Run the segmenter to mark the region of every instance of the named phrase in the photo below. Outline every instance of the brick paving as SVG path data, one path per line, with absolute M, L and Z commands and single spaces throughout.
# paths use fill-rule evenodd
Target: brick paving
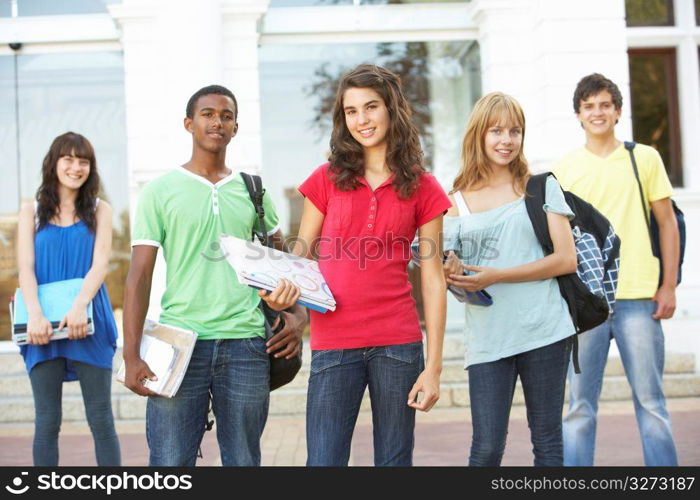
M 471 433 L 468 408 L 436 410 L 418 415 L 414 459 L 415 465 L 466 465 Z M 643 465 L 640 441 L 631 401 L 601 403 L 598 431 L 597 465 Z M 269 418 L 262 442 L 263 465 L 303 465 L 306 457 L 304 417 L 288 417 L 278 416 Z M 681 465 L 700 466 L 700 398 L 680 398 L 668 400 Z M 27 424 L 6 424 L 0 426 L 0 466 L 22 466 L 31 465 L 32 426 Z M 95 465 L 93 446 L 86 424 L 64 423 L 59 443 L 61 465 Z M 532 465 L 531 447 L 524 407 L 517 406 L 513 408 L 503 465 Z M 122 421 L 117 424 L 121 444 L 123 464 L 129 466 L 147 465 L 148 451 L 142 421 Z M 361 413 L 355 433 L 352 454 L 352 466 L 372 465 L 372 434 L 370 413 Z M 206 433 L 202 444 L 203 458 L 198 460 L 198 465 L 220 465 L 220 460 L 214 431 Z

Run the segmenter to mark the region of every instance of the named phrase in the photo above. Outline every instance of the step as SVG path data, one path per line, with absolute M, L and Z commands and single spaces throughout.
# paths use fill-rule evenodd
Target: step
M 22 361 L 20 355 L 1 355 L 0 360 L 0 365 L 4 365 L 6 360 L 11 363 L 20 362 L 20 369 L 0 373 L 0 400 L 5 397 L 26 396 L 31 395 L 31 385 Z M 666 357 L 665 374 L 695 373 L 695 364 L 693 355 L 685 353 L 667 353 Z M 467 374 L 463 367 L 463 360 L 453 360 L 444 361 L 441 379 L 442 384 L 454 382 L 458 383 L 467 381 Z M 295 379 L 282 390 L 300 389 L 305 390 L 308 384 L 309 366 L 305 363 Z M 611 357 L 608 361 L 605 374 L 606 377 L 624 375 L 622 364 L 619 357 Z M 64 384 L 63 389 L 65 395 L 74 395 L 79 396 L 81 393 L 78 381 Z M 125 395 L 131 392 L 122 385 L 114 380 L 112 386 L 112 394 L 117 395 Z
M 700 375 L 684 373 L 680 374 L 664 374 L 664 392 L 667 399 L 673 398 L 694 397 L 700 396 Z M 611 376 L 604 378 L 600 401 L 631 400 L 631 391 L 625 376 Z M 453 406 L 464 407 L 469 407 L 469 388 L 468 383 L 452 383 L 446 385 L 450 388 Z M 513 400 L 513 405 L 524 405 L 524 397 L 520 382 L 517 382 Z
M 272 392 L 270 403 L 270 415 L 299 415 L 305 413 L 306 405 L 306 388 L 286 388 Z M 700 397 L 700 375 L 682 373 L 680 374 L 667 374 L 664 378 L 664 390 L 667 398 Z M 113 409 L 115 420 L 141 420 L 145 418 L 147 399 L 130 393 L 113 394 Z M 0 414 L 0 423 L 17 422 L 32 422 L 34 417 L 33 402 L 31 396 L 2 397 L 3 410 Z M 469 407 L 469 387 L 467 382 L 449 382 L 441 384 L 441 396 L 435 408 L 462 407 Z M 611 376 L 605 378 L 601 395 L 601 401 L 628 400 L 632 397 L 625 376 Z M 65 394 L 63 398 L 63 421 L 85 421 L 84 408 L 81 395 Z M 525 404 L 520 384 L 518 382 L 513 400 L 514 405 Z M 366 391 L 360 411 L 369 411 L 371 405 Z

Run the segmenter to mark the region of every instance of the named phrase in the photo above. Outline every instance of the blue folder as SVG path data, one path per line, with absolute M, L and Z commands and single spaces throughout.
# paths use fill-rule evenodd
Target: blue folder
M 68 334 L 67 328 L 57 330 L 60 322 L 70 310 L 83 285 L 83 279 L 79 278 L 42 284 L 38 286 L 38 297 L 44 317 L 51 322 L 54 331 L 51 340 L 67 338 Z M 21 345 L 26 343 L 28 316 L 27 308 L 21 291 L 18 287 L 15 293 L 13 312 L 13 339 L 17 345 Z M 92 301 L 87 305 L 88 329 L 88 334 L 94 334 L 93 313 Z

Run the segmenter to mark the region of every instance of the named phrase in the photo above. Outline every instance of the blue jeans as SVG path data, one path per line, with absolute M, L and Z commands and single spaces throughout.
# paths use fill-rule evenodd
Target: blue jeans
M 351 349 L 313 350 L 307 400 L 307 466 L 346 466 L 349 461 L 352 437 L 365 388 L 369 386 L 373 420 L 374 460 L 376 466 L 411 466 L 414 442 L 415 410 L 407 405 L 409 393 L 424 367 L 422 342 L 405 344 Z
M 509 418 L 516 381 L 520 377 L 525 399 L 528 423 L 531 433 L 535 466 L 559 466 L 563 465 L 562 426 L 561 416 L 563 407 L 567 368 L 571 342 L 569 337 L 553 344 L 495 361 L 472 365 L 468 368 L 470 400 L 473 430 L 471 450 L 469 461 L 470 466 L 499 466 L 505 449 Z
M 210 395 L 216 423 L 217 437 L 223 466 L 258 466 L 261 460 L 260 439 L 267 419 L 269 402 L 269 356 L 266 352 L 265 339 L 257 337 L 245 339 L 201 340 L 196 342 L 190 363 L 179 390 L 173 398 L 148 397 L 146 421 L 148 443 L 150 451 L 150 466 L 195 466 L 198 449 L 205 431 Z
M 33 443 L 33 461 L 35 466 L 57 466 L 59 460 L 58 439 L 62 418 L 62 396 L 63 378 L 66 362 L 65 358 L 57 358 L 35 365 L 29 374 L 34 399 L 35 413 L 35 433 Z M 115 430 L 111 404 L 111 390 L 112 370 L 102 368 L 76 361 L 72 361 L 78 375 L 87 419 L 94 441 L 97 465 L 102 466 L 121 466 L 119 441 Z
M 670 466 L 677 465 L 677 457 L 663 391 L 662 378 L 664 363 L 664 337 L 660 322 L 652 318 L 657 304 L 650 300 L 618 300 L 614 307 L 614 313 L 605 323 L 594 329 L 579 335 L 579 352 L 580 374 L 573 374 L 573 367 L 569 371 L 570 397 L 569 409 L 564 419 L 564 439 L 565 465 L 593 466 L 596 434 L 596 419 L 604 372 L 611 338 L 615 339 L 628 381 L 632 389 L 634 405 L 642 442 L 645 465 Z

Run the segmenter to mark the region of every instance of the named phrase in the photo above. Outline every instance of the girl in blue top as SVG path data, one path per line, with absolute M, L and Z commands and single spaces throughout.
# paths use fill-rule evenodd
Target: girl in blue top
M 33 444 L 33 459 L 36 466 L 58 466 L 58 434 L 60 429 L 62 388 L 63 381 L 79 380 L 88 421 L 95 443 L 97 463 L 102 466 L 120 466 L 120 448 L 114 425 L 111 404 L 112 359 L 116 348 L 117 331 L 110 302 L 103 281 L 107 275 L 112 233 L 112 208 L 97 198 L 100 184 L 93 147 L 87 139 L 79 134 L 67 132 L 54 140 L 43 162 L 42 183 L 37 192 L 36 202 L 23 204 L 20 210 L 18 228 L 18 262 L 20 287 L 28 309 L 27 342 L 21 349 L 30 378 L 35 406 L 35 432 Z M 70 310 L 60 322 L 59 328 L 68 328 L 68 339 L 50 341 L 53 326 L 44 316 L 38 298 L 38 284 L 84 277 L 83 285 Z M 87 335 L 87 306 L 91 301 L 93 306 L 94 335 Z
M 524 199 L 529 172 L 523 149 L 525 121 L 521 106 L 511 97 L 495 91 L 483 97 L 477 102 L 469 121 L 463 142 L 462 167 L 454 182 L 451 198 L 453 205 L 445 218 L 445 250 L 449 250 L 445 268 L 447 282 L 471 292 L 486 289 L 494 299 L 491 306 L 466 305 L 466 345 L 465 366 L 468 370 L 473 433 L 469 465 L 499 466 L 504 451 L 510 410 L 516 381 L 520 377 L 524 393 L 536 465 L 562 466 L 563 462 L 561 419 L 571 337 L 575 330 L 555 277 L 559 275 L 575 272 L 577 261 L 573 238 L 567 217 L 574 217 L 556 180 L 551 177 L 547 180 L 545 210 L 555 253 L 545 256 L 535 234 L 526 210 Z

